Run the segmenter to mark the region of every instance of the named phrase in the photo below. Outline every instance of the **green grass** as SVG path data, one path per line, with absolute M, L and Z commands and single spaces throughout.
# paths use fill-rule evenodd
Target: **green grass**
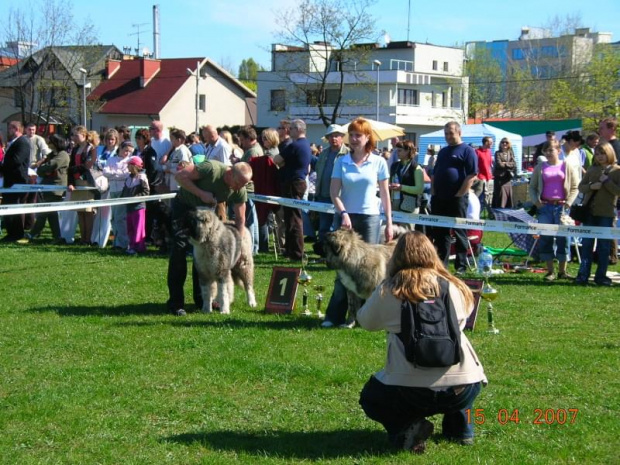
M 433 437 L 424 456 L 412 458 L 409 454 L 389 449 L 381 427 L 365 417 L 358 404 L 359 391 L 370 375 L 382 367 L 385 354 L 385 334 L 354 330 L 321 330 L 316 317 L 262 313 L 272 267 L 286 265 L 267 255 L 257 257 L 256 286 L 259 309 L 249 309 L 238 289 L 231 315 L 193 313 L 182 319 L 165 313 L 167 259 L 157 256 L 128 257 L 109 251 L 75 246 L 54 248 L 44 241 L 35 244 L 0 246 L 2 300 L 0 304 L 0 464 L 149 464 L 248 463 L 273 464 L 321 462 L 346 464 L 451 463 L 580 463 L 617 463 L 620 402 L 620 319 L 618 309 L 619 288 L 577 287 L 563 282 L 543 283 L 542 274 L 500 275 L 491 281 L 501 294 L 494 307 L 499 336 L 486 334 L 486 312 L 482 306 L 476 330 L 470 337 L 484 365 L 489 381 L 475 405 L 485 414 L 484 424 L 477 426 L 475 447 L 464 448 Z M 574 424 L 534 424 L 536 409 L 579 409 Z M 325 285 L 326 305 L 334 275 L 320 264 L 308 266 L 315 283 Z M 520 423 L 498 423 L 500 409 L 519 410 Z M 486 235 L 492 245 L 507 245 L 506 235 Z M 434 417 L 436 431 L 440 431 L 440 418 Z M 186 285 L 188 303 L 192 293 Z

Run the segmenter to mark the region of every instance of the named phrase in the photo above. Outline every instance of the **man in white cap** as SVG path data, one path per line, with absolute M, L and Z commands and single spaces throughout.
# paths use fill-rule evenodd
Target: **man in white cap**
M 344 143 L 343 139 L 345 132 L 341 126 L 336 124 L 333 124 L 328 127 L 324 137 L 328 140 L 329 146 L 320 153 L 315 169 L 317 175 L 316 182 L 316 186 L 315 201 L 331 204 L 330 191 L 331 176 L 333 169 L 335 159 L 350 152 L 348 148 Z M 330 231 L 333 221 L 333 214 L 323 213 L 319 213 L 319 234 L 317 247 L 319 252 L 321 251 L 323 242 L 325 238 L 325 234 Z

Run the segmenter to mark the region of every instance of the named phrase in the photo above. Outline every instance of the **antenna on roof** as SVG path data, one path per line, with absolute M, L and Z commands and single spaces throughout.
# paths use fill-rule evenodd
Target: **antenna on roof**
M 411 0 L 409 0 L 408 3 L 408 15 L 407 20 L 408 18 L 407 25 L 407 42 L 409 42 L 410 38 L 410 27 L 411 9 Z
M 142 49 L 140 40 L 141 28 L 142 26 L 146 26 L 150 23 L 141 23 L 139 24 L 132 24 L 132 28 L 136 28 L 136 32 L 129 34 L 131 36 L 136 35 L 137 37 L 137 47 L 135 48 L 136 54 L 137 56 Z

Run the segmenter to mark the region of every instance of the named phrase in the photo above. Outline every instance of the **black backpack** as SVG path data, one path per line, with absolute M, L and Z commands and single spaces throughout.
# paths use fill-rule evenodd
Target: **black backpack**
M 440 287 L 440 295 L 435 298 L 417 303 L 405 301 L 401 304 L 401 332 L 397 335 L 403 343 L 407 360 L 416 366 L 427 367 L 447 367 L 457 364 L 461 361 L 460 348 L 460 331 L 454 307 L 450 298 L 448 281 L 442 278 L 438 278 Z

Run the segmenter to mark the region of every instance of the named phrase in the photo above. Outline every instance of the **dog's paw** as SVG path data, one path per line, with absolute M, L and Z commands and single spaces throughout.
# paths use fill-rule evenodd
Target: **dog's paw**
M 251 292 L 248 296 L 248 305 L 252 308 L 258 307 L 257 306 L 257 304 L 255 296 L 253 292 Z
M 210 306 L 204 305 L 203 306 L 201 309 L 201 312 L 204 313 L 212 313 L 212 310 Z

